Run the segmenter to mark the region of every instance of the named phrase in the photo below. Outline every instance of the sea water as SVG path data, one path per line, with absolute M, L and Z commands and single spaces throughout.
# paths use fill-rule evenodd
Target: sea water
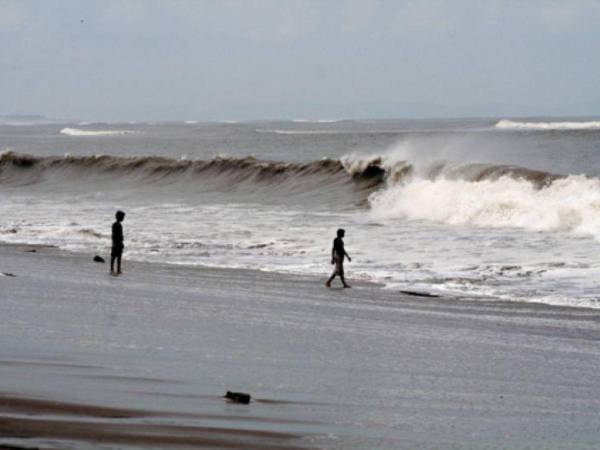
M 375 281 L 390 289 L 420 291 L 482 301 L 504 300 L 599 308 L 600 242 L 600 123 L 596 118 L 456 120 L 298 121 L 139 123 L 25 123 L 0 125 L 0 242 L 56 245 L 65 250 L 106 255 L 110 247 L 110 229 L 116 209 L 125 210 L 125 259 L 228 268 L 245 268 L 322 276 L 324 282 L 331 270 L 330 251 L 337 228 L 346 228 L 346 247 L 353 260 L 347 267 L 348 278 Z

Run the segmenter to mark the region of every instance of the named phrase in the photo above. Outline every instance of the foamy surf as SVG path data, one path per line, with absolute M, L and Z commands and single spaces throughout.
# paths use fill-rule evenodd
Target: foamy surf
M 557 179 L 547 186 L 540 188 L 528 181 L 504 176 L 496 180 L 483 180 L 479 182 L 442 178 L 432 180 L 417 178 L 402 184 L 389 187 L 372 195 L 370 201 L 373 216 L 381 218 L 403 218 L 411 220 L 423 220 L 452 225 L 469 225 L 500 228 L 521 228 L 533 231 L 553 231 L 585 233 L 600 239 L 600 180 L 574 175 L 561 179 Z
M 132 134 L 136 132 L 132 130 L 85 130 L 74 128 L 64 128 L 59 132 L 62 134 L 69 135 L 67 136 L 84 137 L 103 136 L 122 135 Z
M 496 123 L 495 128 L 511 130 L 566 130 L 564 131 L 573 130 L 596 130 L 600 129 L 600 121 L 586 121 L 576 122 L 572 121 L 566 122 L 529 122 L 515 121 L 503 119 Z

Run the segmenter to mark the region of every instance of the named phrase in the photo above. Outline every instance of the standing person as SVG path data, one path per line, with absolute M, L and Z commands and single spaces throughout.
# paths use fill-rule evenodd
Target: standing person
M 351 258 L 345 250 L 344 245 L 343 239 L 345 235 L 345 229 L 337 229 L 337 237 L 333 240 L 332 257 L 332 264 L 336 264 L 334 270 L 332 274 L 326 283 L 326 287 L 330 288 L 332 281 L 338 274 L 343 284 L 344 288 L 350 288 L 351 286 L 346 283 L 344 276 L 344 269 L 343 265 L 345 256 L 347 257 L 349 262 L 351 262 Z
M 125 219 L 125 213 L 120 210 L 116 212 L 116 222 L 112 226 L 112 238 L 111 261 L 110 267 L 111 275 L 121 275 L 121 262 L 122 254 L 124 246 L 123 242 L 124 242 L 123 230 L 121 222 Z M 114 271 L 114 263 L 117 259 L 117 272 Z

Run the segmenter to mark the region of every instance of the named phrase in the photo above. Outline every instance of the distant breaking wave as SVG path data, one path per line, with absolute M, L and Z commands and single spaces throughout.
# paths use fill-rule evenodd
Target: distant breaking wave
M 600 129 L 600 121 L 570 122 L 522 122 L 503 119 L 496 123 L 495 127 L 500 129 L 519 130 L 591 130 Z
M 132 134 L 136 131 L 128 130 L 85 130 L 74 128 L 63 128 L 60 133 L 71 136 L 100 136 L 121 135 Z
M 324 124 L 331 123 L 336 123 L 348 121 L 350 121 L 346 119 L 293 119 L 292 122 L 297 123 L 326 123 Z
M 274 129 L 259 129 L 261 128 L 255 130 L 256 132 L 261 133 L 266 133 L 286 135 L 306 135 L 329 134 L 343 134 L 348 132 L 341 130 L 296 130 Z

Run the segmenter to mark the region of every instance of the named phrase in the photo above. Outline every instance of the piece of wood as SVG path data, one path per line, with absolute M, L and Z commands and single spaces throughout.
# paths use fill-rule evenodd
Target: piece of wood
M 411 291 L 405 290 L 401 290 L 400 293 L 407 295 L 413 296 L 424 297 L 432 298 L 436 298 L 441 297 L 438 295 L 425 292 Z

